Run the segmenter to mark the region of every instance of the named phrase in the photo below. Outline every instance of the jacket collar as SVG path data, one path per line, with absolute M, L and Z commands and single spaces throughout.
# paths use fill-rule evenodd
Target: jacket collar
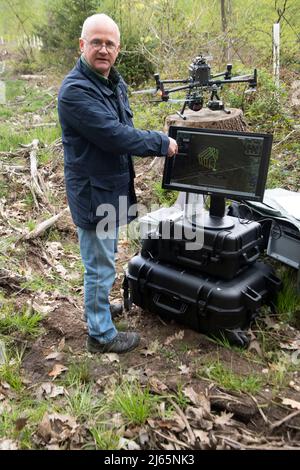
M 88 78 L 89 80 L 93 82 L 98 89 L 103 93 L 107 95 L 107 96 L 111 96 L 114 92 L 111 88 L 102 81 L 93 70 L 89 67 L 79 58 L 76 64 L 75 68 Z M 113 68 L 112 67 L 111 74 L 113 74 L 114 80 L 116 80 L 120 81 L 120 76 L 118 72 Z

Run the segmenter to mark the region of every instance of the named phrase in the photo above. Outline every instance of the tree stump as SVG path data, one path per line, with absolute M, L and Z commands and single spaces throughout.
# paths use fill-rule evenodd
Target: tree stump
M 208 108 L 204 108 L 196 112 L 191 110 L 185 111 L 186 120 L 183 120 L 179 115 L 175 114 L 167 116 L 165 122 L 164 131 L 167 132 L 170 126 L 176 126 L 196 128 L 200 128 L 217 129 L 228 130 L 247 131 L 247 124 L 244 119 L 242 110 L 234 108 L 229 108 L 230 114 L 228 114 L 223 111 L 212 111 Z
M 228 130 L 247 131 L 248 127 L 243 115 L 242 110 L 235 108 L 229 108 L 230 113 L 226 113 L 223 111 L 213 111 L 208 108 L 203 108 L 199 111 L 188 110 L 183 114 L 187 117 L 184 121 L 178 114 L 174 114 L 167 116 L 165 120 L 164 131 L 167 134 L 170 126 L 213 129 Z M 190 204 L 195 208 L 190 211 L 198 210 L 201 210 L 203 206 L 203 196 L 190 193 L 184 193 L 180 192 L 177 199 L 176 204 L 180 206 L 183 210 L 185 203 Z M 153 162 L 152 167 L 161 175 L 163 171 L 164 160 L 157 157 Z
M 223 111 L 213 111 L 208 108 L 203 108 L 199 111 L 195 111 L 189 110 L 185 111 L 186 120 L 182 119 L 178 114 L 173 114 L 166 117 L 164 127 L 164 132 L 167 133 L 170 126 L 197 128 L 219 129 L 228 130 L 247 131 L 248 127 L 243 115 L 242 110 L 235 108 L 229 108 L 230 114 L 228 114 Z M 152 162 L 150 167 L 157 171 L 160 175 L 162 172 L 164 163 L 163 159 L 157 157 Z

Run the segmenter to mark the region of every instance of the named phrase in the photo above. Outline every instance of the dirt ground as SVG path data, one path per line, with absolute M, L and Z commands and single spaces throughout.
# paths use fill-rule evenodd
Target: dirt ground
M 57 307 L 43 319 L 44 334 L 29 344 L 22 365 L 25 375 L 33 385 L 49 380 L 49 374 L 56 361 L 44 360 L 49 354 L 58 351 L 63 340 L 64 364 L 89 357 L 91 375 L 98 384 L 103 384 L 115 375 L 120 383 L 133 373 L 143 385 L 150 384 L 152 393 L 163 393 L 178 394 L 178 390 L 193 390 L 196 394 L 209 400 L 211 413 L 226 420 L 219 427 L 204 419 L 203 422 L 187 418 L 191 428 L 200 438 L 191 444 L 189 439 L 185 441 L 184 431 L 176 431 L 178 443 L 176 448 L 225 448 L 234 449 L 244 448 L 281 449 L 300 448 L 300 418 L 299 401 L 300 379 L 296 370 L 288 374 L 289 380 L 285 385 L 279 388 L 267 380 L 258 393 L 254 394 L 241 391 L 233 391 L 200 373 L 207 364 L 221 363 L 223 367 L 242 377 L 246 377 L 250 374 L 261 376 L 272 371 L 272 365 L 261 356 L 261 349 L 255 336 L 250 346 L 251 353 L 246 354 L 241 350 L 216 343 L 206 336 L 173 322 L 167 322 L 158 316 L 142 310 L 134 304 L 129 312 L 124 312 L 116 321 L 118 328 L 137 331 L 141 334 L 141 343 L 137 349 L 124 355 L 120 355 L 117 362 L 103 363 L 97 357 L 87 354 L 85 345 L 87 333 L 86 325 L 82 318 L 83 307 L 81 294 L 80 299 L 64 298 L 56 301 Z M 122 301 L 122 283 L 124 267 L 135 251 L 128 241 L 121 241 L 117 261 L 117 278 L 111 296 L 113 301 Z M 151 447 L 156 448 L 167 448 L 168 442 L 163 424 L 156 421 Z M 287 328 L 285 332 L 285 339 L 289 334 L 291 339 L 299 338 L 299 331 Z M 28 262 L 31 266 L 38 266 L 34 250 Z M 146 168 L 149 163 L 141 162 L 138 169 Z M 206 433 L 202 443 L 200 431 Z M 189 397 L 194 406 L 198 402 Z M 78 289 L 82 292 L 82 286 L 78 285 Z M 21 304 L 25 300 L 20 298 Z M 181 413 L 185 413 L 183 406 Z M 71 233 L 73 240 L 75 235 Z
M 124 436 L 141 449 L 300 449 L 300 379 L 297 364 L 290 364 L 290 355 L 300 349 L 300 332 L 267 313 L 262 327 L 263 335 L 256 326 L 251 331 L 252 339 L 248 352 L 230 347 L 173 322 L 167 322 L 158 316 L 134 306 L 116 320 L 118 329 L 139 331 L 142 341 L 136 350 L 117 357 L 92 356 L 86 350 L 87 327 L 82 319 L 83 307 L 83 287 L 79 264 L 80 258 L 67 247 L 68 243 L 77 244 L 76 231 L 69 217 L 58 220 L 52 240 L 46 235 L 31 241 L 13 242 L 12 247 L 1 247 L 1 292 L 15 303 L 16 310 L 28 304 L 37 309 L 50 306 L 42 321 L 43 333 L 34 339 L 19 340 L 27 346 L 22 362 L 22 375 L 29 392 L 46 383 L 60 383 L 64 373 L 50 376 L 55 367 L 88 360 L 93 385 L 99 393 L 107 392 L 107 386 L 114 387 L 135 378 L 142 387 L 148 387 L 152 395 L 168 396 L 174 412 L 173 417 L 169 418 L 162 406 L 161 417 L 150 418 L 142 427 L 127 425 Z M 2 212 L 1 241 L 9 240 L 21 232 L 30 217 L 38 222 L 47 210 L 49 201 L 40 200 L 40 207 L 29 214 L 24 202 L 28 188 L 28 151 L 23 149 L 3 157 L 8 169 L 3 181 L 14 186 L 0 208 Z M 55 209 L 56 213 L 65 207 L 66 201 L 63 180 L 61 142 L 56 142 L 48 149 L 55 157 L 40 171 L 59 204 Z M 153 170 L 150 159 L 139 159 L 136 165 L 136 187 L 139 200 L 149 206 L 155 199 L 152 188 Z M 113 301 L 122 301 L 122 283 L 125 265 L 140 247 L 121 238 L 117 263 L 117 277 L 111 296 Z M 38 275 L 40 280 L 50 282 L 60 276 L 61 283 L 69 284 L 66 295 L 46 287 L 22 288 L 17 277 L 11 277 L 16 271 L 28 280 Z M 245 391 L 239 381 L 234 390 L 225 378 L 227 371 L 236 378 L 243 379 L 254 376 L 261 378 L 261 385 L 258 392 Z M 74 444 L 70 436 L 62 443 L 56 435 L 55 446 L 66 448 L 81 448 L 86 437 L 85 429 L 83 440 Z M 7 398 L 7 385 L 0 382 L 0 403 Z M 216 365 L 221 369 L 218 377 L 210 375 Z M 157 166 L 155 179 L 161 181 L 161 167 Z M 38 441 L 37 448 L 43 448 L 50 443 Z M 25 165 L 21 173 L 15 163 Z M 282 355 L 276 355 L 276 347 Z

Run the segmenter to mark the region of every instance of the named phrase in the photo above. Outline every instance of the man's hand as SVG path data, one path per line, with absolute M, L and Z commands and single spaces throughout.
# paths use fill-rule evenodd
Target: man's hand
M 172 139 L 174 138 L 169 137 L 169 146 L 167 154 L 168 157 L 172 157 L 178 153 L 178 146 L 176 140 Z

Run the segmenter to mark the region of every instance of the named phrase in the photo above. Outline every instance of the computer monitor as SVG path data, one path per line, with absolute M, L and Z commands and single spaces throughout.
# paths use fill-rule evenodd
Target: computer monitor
M 272 143 L 272 136 L 271 134 L 179 127 L 181 126 L 170 126 L 169 135 L 177 141 L 179 150 L 177 155 L 172 158 L 166 158 L 163 177 L 163 188 L 193 193 L 203 193 L 211 196 L 210 216 L 219 217 L 224 217 L 225 207 L 225 199 L 262 201 L 266 182 Z M 215 219 L 213 225 L 222 228 L 222 222 Z

